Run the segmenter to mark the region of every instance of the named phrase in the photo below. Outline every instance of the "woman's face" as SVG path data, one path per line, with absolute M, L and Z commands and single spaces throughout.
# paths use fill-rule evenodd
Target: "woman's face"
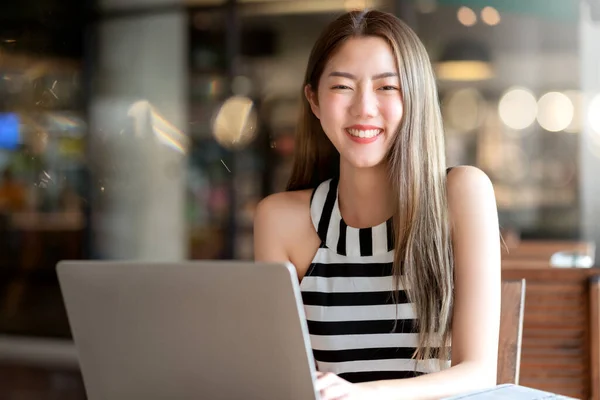
M 342 161 L 356 168 L 365 168 L 377 166 L 383 162 L 394 139 L 403 115 L 403 103 L 400 90 L 397 64 L 391 48 L 384 39 L 377 37 L 358 37 L 349 39 L 332 55 L 325 67 L 316 92 L 307 85 L 305 92 L 313 112 L 320 121 L 324 131 L 340 154 Z

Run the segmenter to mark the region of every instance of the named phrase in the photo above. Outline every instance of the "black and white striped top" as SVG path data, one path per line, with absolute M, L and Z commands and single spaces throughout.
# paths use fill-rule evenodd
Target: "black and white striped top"
M 407 378 L 435 371 L 437 362 L 417 362 L 411 359 L 417 345 L 417 335 L 414 331 L 415 312 L 402 287 L 398 294 L 398 305 L 394 302 L 393 291 L 392 265 L 394 256 L 391 219 L 375 227 L 359 229 L 347 226 L 340 214 L 338 203 L 337 179 L 322 182 L 314 192 L 311 201 L 311 215 L 313 223 L 321 239 L 321 245 L 301 283 L 302 294 L 314 356 L 319 370 L 325 372 L 332 372 L 353 383 L 378 380 Z

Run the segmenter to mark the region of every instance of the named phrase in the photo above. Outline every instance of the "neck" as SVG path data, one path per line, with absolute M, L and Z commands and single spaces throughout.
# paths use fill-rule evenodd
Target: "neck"
M 360 228 L 375 226 L 387 220 L 393 215 L 396 202 L 390 187 L 386 165 L 382 165 L 371 168 L 355 168 L 346 164 L 342 161 L 340 168 L 339 193 L 338 197 L 340 212 L 346 224 L 353 227 Z

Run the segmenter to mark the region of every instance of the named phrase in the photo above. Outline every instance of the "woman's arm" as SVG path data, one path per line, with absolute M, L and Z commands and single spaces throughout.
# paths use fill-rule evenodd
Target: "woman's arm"
M 455 265 L 455 296 L 452 339 L 452 366 L 446 370 L 410 379 L 372 382 L 361 384 L 379 392 L 380 399 L 436 399 L 496 385 L 500 311 L 500 292 L 501 282 L 500 259 L 500 243 L 497 211 L 493 187 L 487 176 L 475 167 L 456 167 L 448 174 L 448 198 L 453 236 L 453 245 Z
M 306 190 L 304 191 L 284 192 L 271 195 L 261 201 L 256 210 L 254 222 L 254 257 L 256 261 L 283 263 L 290 262 L 296 267 L 299 279 L 303 276 L 310 264 L 313 256 L 320 244 L 320 240 L 311 221 L 310 210 L 310 199 L 312 191 Z
M 285 219 L 286 210 L 287 208 L 284 194 L 275 194 L 267 197 L 260 202 L 257 207 L 254 218 L 254 258 L 256 261 L 271 262 L 280 262 L 284 263 L 289 261 L 289 257 L 287 253 L 284 240 L 286 235 L 282 223 Z

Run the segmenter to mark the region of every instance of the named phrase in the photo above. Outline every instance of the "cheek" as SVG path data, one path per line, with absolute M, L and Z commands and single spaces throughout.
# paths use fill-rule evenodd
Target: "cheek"
M 319 97 L 321 118 L 322 123 L 327 125 L 334 124 L 341 122 L 340 120 L 344 118 L 345 113 L 348 106 L 348 101 L 345 97 L 338 94 L 332 93 L 326 93 Z
M 391 101 L 387 101 L 382 104 L 382 113 L 384 114 L 386 121 L 390 123 L 399 124 L 402 119 L 403 115 L 403 105 L 402 101 L 396 100 Z

